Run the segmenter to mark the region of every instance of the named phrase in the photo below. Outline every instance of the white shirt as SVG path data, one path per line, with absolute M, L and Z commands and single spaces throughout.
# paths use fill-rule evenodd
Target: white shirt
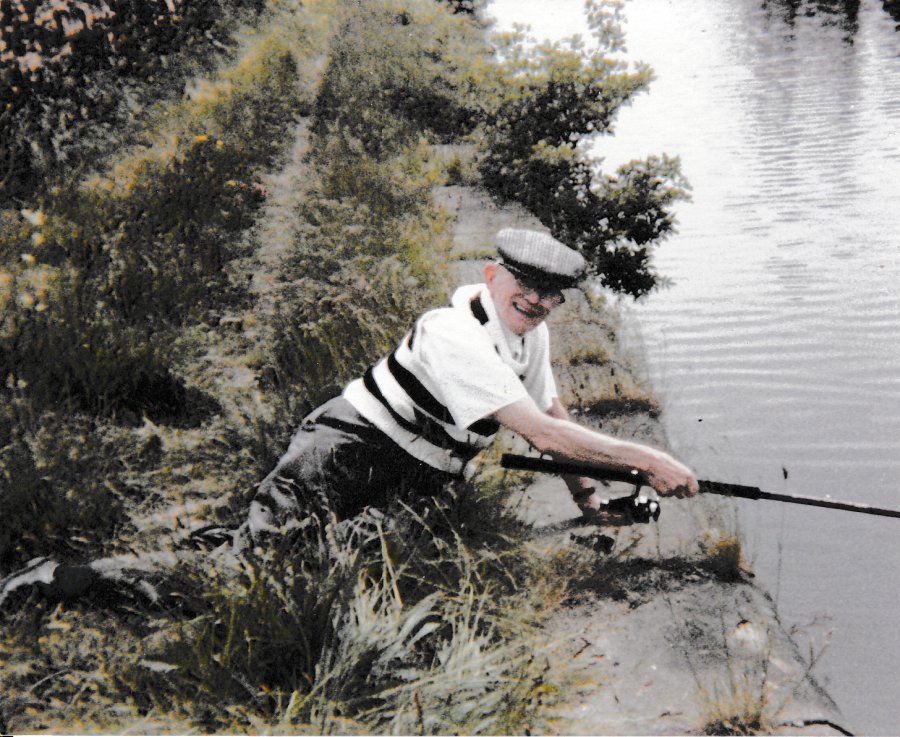
M 350 382 L 343 395 L 365 417 L 417 459 L 450 473 L 462 473 L 472 456 L 490 443 L 497 426 L 485 420 L 502 408 L 529 395 L 543 412 L 549 409 L 557 392 L 550 367 L 549 332 L 544 324 L 520 337 L 502 325 L 485 284 L 461 286 L 453 295 L 451 307 L 427 311 L 393 354 L 377 363 L 367 378 Z

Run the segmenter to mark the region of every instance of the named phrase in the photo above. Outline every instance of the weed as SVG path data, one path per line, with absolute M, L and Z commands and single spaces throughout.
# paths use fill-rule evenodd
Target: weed
M 240 18 L 255 18 L 261 9 L 260 0 L 224 0 L 199 4 L 153 0 L 124 0 L 113 7 L 91 0 L 87 3 L 60 2 L 51 7 L 38 3 L 4 3 L 0 12 L 0 39 L 6 52 L 0 65 L 2 117 L 0 121 L 0 197 L 26 198 L 45 188 L 48 181 L 113 150 L 122 139 L 123 128 L 133 133 L 135 114 L 145 104 L 176 91 L 180 95 L 182 82 L 199 69 L 206 67 L 232 45 L 231 35 Z
M 168 712 L 189 719 L 193 728 L 220 732 L 237 726 L 319 733 L 358 732 L 507 733 L 540 727 L 540 702 L 554 691 L 552 674 L 540 656 L 542 601 L 551 583 L 544 581 L 544 563 L 553 564 L 556 554 L 545 549 L 540 561 L 515 542 L 524 530 L 501 507 L 496 496 L 462 484 L 443 498 L 417 500 L 411 507 L 398 502 L 381 522 L 348 524 L 322 520 L 292 538 L 238 558 L 194 559 L 169 573 L 170 610 L 133 611 L 145 629 L 141 646 L 127 630 L 120 633 L 123 658 L 116 657 L 109 634 L 101 634 L 105 673 L 93 675 L 93 699 L 68 706 L 71 719 L 88 721 L 122 688 L 133 694 L 127 713 L 148 716 Z M 89 677 L 90 665 L 75 657 L 70 646 L 55 642 L 48 653 L 51 663 L 58 654 L 78 676 L 44 682 L 41 695 L 52 703 Z M 9 630 L 2 649 L 21 653 L 27 628 Z M 11 673 L 5 677 L 12 698 L 21 699 L 24 684 Z M 79 613 L 61 612 L 67 630 Z M 89 609 L 84 615 L 89 622 L 97 617 Z M 51 706 L 45 716 L 51 720 L 56 709 Z
M 741 539 L 736 535 L 727 535 L 723 534 L 709 539 L 701 543 L 701 549 L 706 556 L 702 564 L 719 579 L 725 581 L 736 581 L 743 580 L 748 570 L 748 564 L 744 557 Z
M 370 363 L 393 348 L 421 311 L 439 301 L 443 295 L 442 271 L 434 266 L 449 247 L 446 217 L 423 198 L 432 174 L 423 164 L 418 146 L 380 164 L 358 150 L 352 170 L 343 163 L 354 143 L 341 135 L 321 147 L 327 158 L 315 171 L 319 176 L 300 209 L 301 223 L 294 253 L 285 263 L 285 288 L 280 312 L 276 317 L 278 339 L 273 351 L 274 362 L 266 373 L 268 385 L 278 388 L 289 406 L 304 414 L 340 391 L 348 381 L 360 375 Z

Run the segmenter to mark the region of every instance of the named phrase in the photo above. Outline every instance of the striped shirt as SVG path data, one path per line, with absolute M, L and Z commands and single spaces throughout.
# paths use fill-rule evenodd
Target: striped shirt
M 464 473 L 470 460 L 491 442 L 500 425 L 490 417 L 492 413 L 529 395 L 543 412 L 549 409 L 557 393 L 550 367 L 549 334 L 545 324 L 520 337 L 502 325 L 485 284 L 461 286 L 453 296 L 451 307 L 432 310 L 422 315 L 394 352 L 371 367 L 363 377 L 350 383 L 342 394 L 358 412 L 415 458 L 439 470 L 457 474 Z

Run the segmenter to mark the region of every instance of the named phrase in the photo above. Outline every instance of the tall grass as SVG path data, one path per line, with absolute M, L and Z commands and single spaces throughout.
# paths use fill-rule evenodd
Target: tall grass
M 150 420 L 189 429 L 222 411 L 217 399 L 185 381 L 180 367 L 191 354 L 177 338 L 191 324 L 216 324 L 223 311 L 246 300 L 246 279 L 235 279 L 232 263 L 248 251 L 243 236 L 255 220 L 261 198 L 251 184 L 263 167 L 270 166 L 289 143 L 284 130 L 295 120 L 308 93 L 281 29 L 259 33 L 233 67 L 213 76 L 202 99 L 191 99 L 158 116 L 161 127 L 147 132 L 150 144 L 122 152 L 112 165 L 85 178 L 77 171 L 24 208 L 0 212 L 0 512 L 5 522 L 0 549 L 4 570 L 33 556 L 85 557 L 109 550 L 128 526 L 129 510 L 173 480 L 159 450 L 128 430 Z
M 233 33 L 240 20 L 257 19 L 264 3 L 259 0 L 215 0 L 199 4 L 173 0 L 122 0 L 112 5 L 97 1 L 44 3 L 21 0 L 10 0 L 0 5 L 0 44 L 4 53 L 0 62 L 0 105 L 4 110 L 0 123 L 0 199 L 27 200 L 73 170 L 109 153 L 140 132 L 141 110 L 158 99 L 179 95 L 186 80 L 233 53 L 235 46 Z
M 43 705 L 39 714 L 14 716 L 13 727 L 60 724 L 64 718 L 89 730 L 130 732 L 141 718 L 170 726 L 187 723 L 190 731 L 250 731 L 328 734 L 353 733 L 521 733 L 545 731 L 540 704 L 554 697 L 554 673 L 541 654 L 547 637 L 540 626 L 561 594 L 560 582 L 547 580 L 544 566 L 562 563 L 572 552 L 544 547 L 539 558 L 520 543 L 525 529 L 503 510 L 498 496 L 461 486 L 442 499 L 419 500 L 410 507 L 398 503 L 385 518 L 354 529 L 330 520 L 307 530 L 301 537 L 237 559 L 198 558 L 179 569 L 169 580 L 170 596 L 158 607 L 141 613 L 118 632 L 104 628 L 95 635 L 100 658 L 87 662 L 73 638 L 53 638 L 46 652 L 57 669 L 65 662 L 66 677 L 58 680 L 36 663 L 24 672 L 9 669 L 2 676 L 9 701 L 19 704 L 38 697 Z M 4 632 L 0 653 L 21 657 L 33 632 L 21 624 Z M 80 625 L 63 611 L 45 621 L 60 631 L 88 626 L 102 613 L 88 608 Z M 80 689 L 91 697 L 71 698 Z

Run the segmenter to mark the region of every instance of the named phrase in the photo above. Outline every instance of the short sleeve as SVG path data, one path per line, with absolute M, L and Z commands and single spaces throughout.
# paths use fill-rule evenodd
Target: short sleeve
M 509 366 L 503 362 L 487 333 L 475 319 L 452 309 L 434 311 L 424 316 L 417 327 L 415 347 L 413 353 L 423 372 L 421 379 L 427 387 L 447 408 L 458 426 L 466 427 L 508 405 L 529 395 L 522 381 Z

